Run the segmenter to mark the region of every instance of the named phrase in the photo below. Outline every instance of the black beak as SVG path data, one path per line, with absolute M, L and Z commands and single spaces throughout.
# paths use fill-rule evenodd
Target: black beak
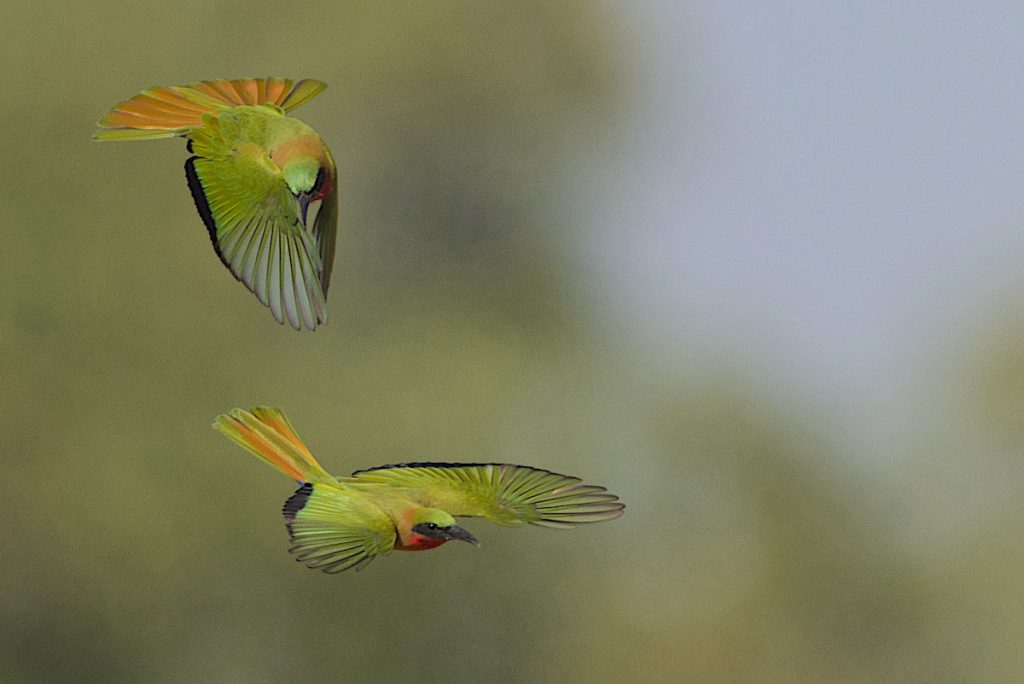
M 307 212 L 311 199 L 311 195 L 303 192 L 298 195 L 298 200 L 300 208 L 300 215 L 303 226 L 306 227 L 307 223 Z
M 476 538 L 471 533 L 457 525 L 453 525 L 445 529 L 448 539 L 456 539 L 465 541 L 479 547 L 480 545 Z

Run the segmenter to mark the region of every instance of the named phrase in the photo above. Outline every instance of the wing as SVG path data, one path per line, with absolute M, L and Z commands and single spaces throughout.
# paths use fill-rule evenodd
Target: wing
M 165 138 L 183 135 L 193 128 L 202 126 L 204 113 L 214 113 L 239 105 L 274 105 L 288 112 L 297 108 L 326 88 L 326 83 L 306 78 L 295 83 L 288 79 L 272 77 L 268 78 L 205 81 L 185 86 L 155 86 L 119 103 L 98 122 L 101 129 L 94 134 L 95 140 L 117 140 Z
M 308 567 L 328 573 L 336 573 L 353 568 L 360 570 L 379 556 L 389 554 L 394 548 L 396 531 L 392 521 L 384 512 L 357 494 L 347 493 L 342 489 L 332 486 L 306 484 L 299 488 L 286 502 L 282 510 L 288 531 L 293 543 L 289 550 Z
M 583 484 L 580 479 L 530 467 L 506 464 L 409 463 L 358 471 L 350 478 L 342 479 L 358 483 L 373 483 L 402 488 L 403 494 L 426 506 L 442 509 L 455 516 L 483 517 L 500 524 L 515 526 L 527 524 L 559 528 L 572 528 L 578 523 L 589 523 L 615 519 L 622 515 L 624 505 L 603 487 Z
M 324 148 L 331 185 L 330 191 L 322 201 L 312 227 L 312 236 L 318 248 L 322 270 L 320 276 L 320 283 L 322 292 L 327 295 L 334 258 L 335 241 L 338 219 L 338 194 L 336 165 L 329 149 L 325 143 Z
M 303 226 L 293 199 L 261 147 L 252 144 L 233 147 L 223 141 L 235 137 L 219 129 L 237 124 L 231 119 L 219 118 L 205 117 L 204 126 L 191 133 L 194 151 L 203 155 L 190 158 L 185 165 L 187 179 L 197 208 L 207 228 L 215 249 L 223 262 L 271 311 L 278 322 L 288 321 L 294 329 L 304 326 L 312 330 L 327 320 L 325 291 L 321 284 L 324 273 L 321 249 L 313 235 Z

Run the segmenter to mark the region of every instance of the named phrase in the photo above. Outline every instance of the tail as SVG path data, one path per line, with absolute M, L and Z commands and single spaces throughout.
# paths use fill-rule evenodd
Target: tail
M 258 407 L 248 411 L 237 408 L 216 418 L 213 427 L 223 433 L 237 444 L 300 483 L 335 483 L 335 479 L 321 467 L 295 432 L 284 413 L 276 408 Z
M 312 79 L 301 80 L 296 83 L 288 79 L 272 77 L 268 78 L 205 81 L 185 86 L 156 86 L 143 91 L 128 100 L 122 101 L 98 122 L 100 129 L 94 135 L 94 140 L 133 140 L 167 138 L 185 135 L 193 128 L 201 125 L 203 115 L 242 105 L 275 105 L 287 112 L 297 108 L 326 88 L 326 84 Z

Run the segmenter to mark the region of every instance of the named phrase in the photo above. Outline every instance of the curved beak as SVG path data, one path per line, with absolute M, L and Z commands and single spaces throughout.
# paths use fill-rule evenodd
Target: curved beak
M 311 201 L 311 195 L 302 191 L 298 196 L 298 200 L 300 209 L 300 215 L 303 226 L 307 227 L 307 217 L 308 207 Z
M 465 541 L 479 547 L 480 545 L 476 538 L 471 533 L 457 525 L 453 525 L 446 529 L 447 536 L 449 540 L 454 539 Z

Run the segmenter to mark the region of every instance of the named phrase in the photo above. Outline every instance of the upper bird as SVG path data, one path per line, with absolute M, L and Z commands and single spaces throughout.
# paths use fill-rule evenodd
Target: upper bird
M 616 519 L 623 514 L 624 504 L 602 487 L 584 484 L 577 478 L 529 467 L 505 464 L 410 463 L 358 470 L 349 477 L 333 477 L 319 465 L 296 434 L 286 416 L 278 409 L 262 407 L 246 411 L 238 408 L 217 417 L 213 426 L 242 447 L 302 484 L 283 506 L 285 524 L 293 543 L 290 549 L 305 565 L 330 573 L 364 567 L 376 557 L 397 550 L 427 550 L 456 539 L 479 545 L 473 534 L 456 524 L 455 517 L 482 517 L 506 526 L 534 525 L 557 528 L 571 528 L 578 524 Z
M 102 141 L 185 137 L 192 156 L 184 163 L 191 194 L 222 262 L 271 310 L 279 324 L 286 320 L 298 331 L 303 325 L 311 330 L 327 321 L 326 298 L 332 266 L 337 222 L 337 183 L 335 162 L 326 144 L 310 126 L 285 114 L 307 102 L 327 86 L 310 78 L 296 83 L 282 78 L 205 81 L 185 86 L 156 86 L 121 102 L 100 120 L 94 139 Z M 307 220 L 310 203 L 321 202 L 311 227 Z

